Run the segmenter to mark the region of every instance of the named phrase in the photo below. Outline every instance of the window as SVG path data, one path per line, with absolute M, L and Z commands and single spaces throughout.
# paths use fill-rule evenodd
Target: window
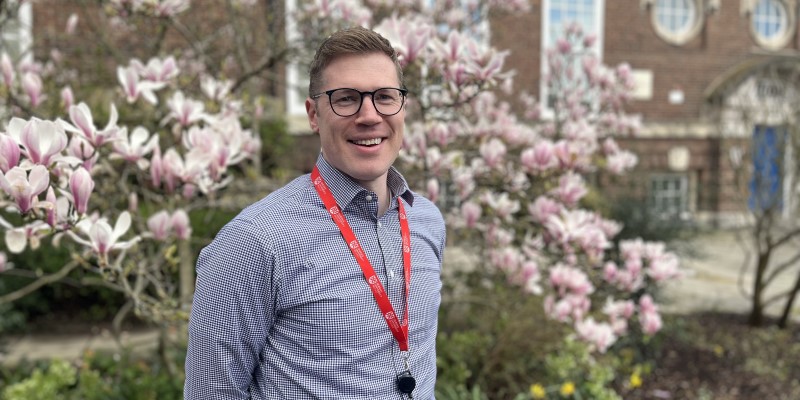
M 603 38 L 603 20 L 604 0 L 543 0 L 543 13 L 541 56 L 541 72 L 542 76 L 546 75 L 547 69 L 547 51 L 554 46 L 558 38 L 563 37 L 565 28 L 574 22 L 580 24 L 586 36 L 592 35 L 597 38 L 594 49 L 598 60 L 602 60 Z M 552 102 L 549 96 L 546 79 L 540 79 L 540 103 L 546 105 L 543 115 L 548 115 L 552 112 L 549 106 Z
M 780 0 L 759 0 L 755 4 L 751 11 L 751 29 L 755 39 L 758 44 L 766 48 L 775 49 L 782 47 L 789 41 L 794 31 L 793 27 L 794 23 L 794 14 L 793 10 L 789 10 L 786 3 Z
M 686 42 L 695 36 L 701 28 L 702 22 L 700 10 L 701 8 L 697 0 L 657 0 L 653 6 L 652 14 L 652 18 L 656 33 L 665 40 L 671 43 L 677 44 L 681 44 Z
M 648 193 L 648 206 L 653 215 L 660 219 L 667 220 L 688 218 L 688 202 L 689 192 L 688 177 L 683 174 L 655 174 L 650 177 L 650 189 Z

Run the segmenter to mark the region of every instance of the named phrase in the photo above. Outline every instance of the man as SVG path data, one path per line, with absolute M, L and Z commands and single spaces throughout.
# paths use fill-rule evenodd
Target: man
M 223 228 L 212 243 L 201 251 L 197 266 L 197 284 L 190 321 L 185 390 L 186 399 L 433 399 L 436 373 L 435 341 L 441 284 L 440 275 L 445 239 L 445 226 L 440 212 L 431 202 L 411 191 L 401 174 L 392 167 L 403 142 L 406 93 L 396 53 L 388 41 L 370 29 L 354 28 L 337 32 L 322 43 L 312 63 L 306 108 L 311 129 L 320 136 L 321 152 L 312 174 L 302 176 L 247 208 Z

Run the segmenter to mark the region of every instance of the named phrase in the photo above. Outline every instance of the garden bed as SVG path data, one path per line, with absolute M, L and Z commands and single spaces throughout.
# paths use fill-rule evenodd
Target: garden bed
M 796 324 L 785 330 L 780 330 L 774 327 L 755 328 L 748 326 L 745 315 L 706 313 L 698 313 L 684 316 L 669 316 L 665 322 L 666 327 L 654 349 L 654 367 L 650 374 L 643 376 L 642 386 L 625 396 L 626 400 L 661 399 L 765 400 L 800 399 L 800 329 Z

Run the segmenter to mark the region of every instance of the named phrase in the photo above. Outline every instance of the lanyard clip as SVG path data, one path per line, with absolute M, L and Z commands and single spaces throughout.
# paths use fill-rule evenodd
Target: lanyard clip
M 401 351 L 400 354 L 401 358 L 403 362 L 404 369 L 407 371 L 410 371 L 409 360 L 409 352 L 407 351 Z

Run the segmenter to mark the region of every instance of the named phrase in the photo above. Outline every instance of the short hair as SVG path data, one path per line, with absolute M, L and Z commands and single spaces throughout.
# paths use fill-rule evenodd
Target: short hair
M 338 57 L 350 55 L 381 53 L 389 57 L 395 65 L 400 86 L 403 87 L 403 73 L 398 58 L 397 52 L 388 40 L 373 30 L 358 26 L 339 30 L 324 40 L 319 47 L 310 66 L 309 75 L 309 96 L 316 95 L 324 84 L 322 74 L 323 70 Z

